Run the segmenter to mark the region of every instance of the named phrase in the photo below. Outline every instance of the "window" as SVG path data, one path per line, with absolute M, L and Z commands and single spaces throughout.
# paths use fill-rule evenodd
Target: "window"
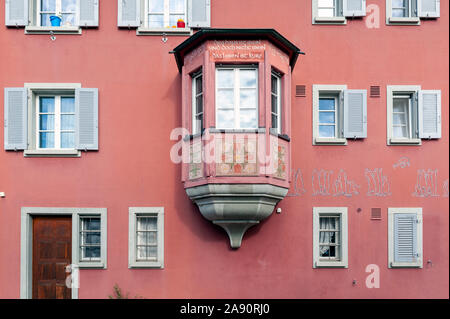
M 216 71 L 216 128 L 221 129 L 258 129 L 258 82 L 257 84 L 258 69 L 254 67 L 219 67 Z
M 81 88 L 81 84 L 26 83 L 24 88 L 5 88 L 5 150 L 24 150 L 24 156 L 81 156 L 80 150 L 98 150 L 98 89 Z
M 204 117 L 203 102 L 203 82 L 202 73 L 197 73 L 192 76 L 192 135 L 199 134 L 203 131 L 203 121 Z
M 177 26 L 177 20 L 182 19 L 186 24 L 187 20 L 187 0 L 145 0 L 146 10 L 146 16 L 145 23 L 146 27 L 151 28 L 163 28 L 168 27 L 172 28 Z
M 36 95 L 36 103 L 38 112 L 36 112 L 36 133 L 37 149 L 75 149 L 75 100 L 74 96 L 46 96 Z
M 282 100 L 281 79 L 281 75 L 276 72 L 272 72 L 271 79 L 271 128 L 278 134 L 282 134 Z
M 347 22 L 347 17 L 353 18 L 366 16 L 366 0 L 312 0 L 312 24 L 338 24 L 345 25 Z
M 164 268 L 164 208 L 160 207 L 133 207 L 129 209 L 129 267 L 132 268 L 137 267 L 160 268 Z
M 347 145 L 347 138 L 367 138 L 367 90 L 348 90 L 346 85 L 313 85 L 313 145 L 324 144 Z
M 99 261 L 101 257 L 101 218 L 98 216 L 80 216 L 80 261 Z
M 402 267 L 413 267 L 422 268 L 423 264 L 422 245 L 422 208 L 388 208 L 388 234 L 389 238 L 388 242 L 389 252 L 389 268 Z
M 79 0 L 37 0 L 37 10 L 38 16 L 36 20 L 39 26 L 51 26 L 50 17 L 56 15 L 61 15 L 61 26 L 78 26 L 79 22 L 78 23 Z
M 317 8 L 318 12 L 317 16 L 320 17 L 336 17 L 341 15 L 341 11 L 339 7 L 340 7 L 341 1 L 339 0 L 318 0 L 318 4 Z
M 315 207 L 313 210 L 313 257 L 314 261 L 313 268 L 324 267 L 341 267 L 346 268 L 348 267 L 347 244 L 347 208 L 343 207 Z
M 99 21 L 99 0 L 15 0 L 13 1 L 6 1 L 6 16 L 5 25 L 13 27 L 25 27 L 25 34 L 42 33 L 47 33 L 81 34 L 81 27 L 98 27 Z M 60 16 L 61 20 L 60 26 L 51 26 L 50 16 Z
M 405 24 L 420 25 L 420 19 L 434 19 L 440 17 L 440 0 L 386 0 L 386 24 Z
M 387 91 L 387 111 L 388 117 L 387 119 L 388 135 L 387 145 L 393 145 L 397 144 L 401 145 L 414 144 L 421 145 L 421 139 L 437 139 L 441 137 L 441 91 L 437 90 L 421 90 L 421 86 L 388 86 Z

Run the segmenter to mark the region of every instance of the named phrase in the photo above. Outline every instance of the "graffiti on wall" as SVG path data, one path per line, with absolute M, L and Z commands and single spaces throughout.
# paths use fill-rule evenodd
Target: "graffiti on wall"
M 333 180 L 333 170 L 331 170 L 319 169 L 321 170 L 313 169 L 312 180 L 313 196 L 331 196 L 343 196 L 350 197 L 354 195 L 358 195 L 360 186 L 353 181 L 349 179 L 345 170 L 340 169 L 337 177 Z
M 368 185 L 368 189 L 367 196 L 378 196 L 383 197 L 391 195 L 391 187 L 389 179 L 383 172 L 382 168 L 369 169 L 365 168 L 365 174 L 367 181 Z
M 413 194 L 414 197 L 439 197 L 437 181 L 438 171 L 437 169 L 433 170 L 434 169 L 419 169 L 417 172 L 417 179 Z
M 287 195 L 285 196 L 291 197 L 295 197 L 303 195 L 306 191 L 304 183 L 303 176 L 301 169 L 297 169 L 295 170 L 291 170 L 292 182 L 292 186 Z
M 393 168 L 395 169 L 400 168 L 405 168 L 410 167 L 410 162 L 408 157 L 402 157 L 396 162 L 398 163 L 393 164 Z

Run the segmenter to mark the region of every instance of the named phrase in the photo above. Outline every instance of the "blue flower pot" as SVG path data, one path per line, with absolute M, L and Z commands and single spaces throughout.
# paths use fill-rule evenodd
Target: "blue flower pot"
M 57 27 L 61 26 L 61 18 L 57 16 L 50 16 L 51 27 L 52 26 L 59 26 Z

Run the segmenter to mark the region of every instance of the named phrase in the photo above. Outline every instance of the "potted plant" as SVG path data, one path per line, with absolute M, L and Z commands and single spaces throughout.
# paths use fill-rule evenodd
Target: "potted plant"
M 185 28 L 186 26 L 186 25 L 183 19 L 178 19 L 177 22 L 177 27 L 180 28 Z
M 56 14 L 49 17 L 50 18 L 51 26 L 53 26 L 60 27 L 61 25 L 62 18 L 62 14 L 60 12 Z

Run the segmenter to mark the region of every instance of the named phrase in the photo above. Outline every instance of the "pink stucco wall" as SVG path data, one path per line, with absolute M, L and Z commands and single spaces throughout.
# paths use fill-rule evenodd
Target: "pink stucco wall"
M 230 28 L 274 28 L 308 54 L 300 58 L 292 74 L 292 169 L 303 177 L 291 186 L 290 196 L 281 201 L 282 215 L 274 214 L 260 225 L 248 230 L 239 251 L 230 250 L 226 233 L 203 218 L 183 190 L 180 166 L 170 161 L 170 149 L 175 142 L 169 138 L 172 129 L 181 126 L 181 79 L 173 55 L 167 54 L 187 37 L 170 36 L 167 43 L 163 43 L 160 36 L 137 36 L 134 30 L 118 30 L 117 25 L 117 1 L 100 1 L 100 28 L 84 30 L 82 35 L 57 35 L 53 42 L 48 35 L 24 35 L 24 29 L 7 29 L 4 25 L 4 0 L 0 6 L 0 102 L 4 99 L 3 87 L 22 87 L 25 82 L 77 83 L 99 89 L 99 151 L 83 153 L 81 158 L 24 158 L 22 152 L 0 152 L 0 192 L 6 192 L 6 198 L 0 198 L 0 298 L 18 298 L 20 289 L 20 207 L 106 207 L 108 211 L 108 268 L 104 270 L 81 270 L 80 298 L 106 298 L 116 283 L 131 294 L 152 298 L 449 298 L 449 200 L 443 185 L 449 177 L 449 122 L 448 1 L 441 1 L 441 18 L 423 22 L 418 26 L 385 26 L 385 1 L 367 0 L 368 5 L 377 4 L 380 9 L 380 27 L 368 29 L 364 20 L 349 20 L 346 26 L 311 25 L 311 1 L 288 0 L 284 1 L 238 0 L 212 1 L 211 27 Z M 312 84 L 346 84 L 353 89 L 368 89 L 370 85 L 381 85 L 381 98 L 368 98 L 368 139 L 349 142 L 347 146 L 312 146 Z M 442 90 L 442 139 L 424 142 L 421 146 L 386 146 L 386 85 L 403 85 Z M 165 210 L 165 266 L 164 270 L 144 269 L 128 269 L 128 206 L 163 206 Z M 312 210 L 314 206 L 348 206 L 349 269 L 312 269 Z M 388 269 L 387 264 L 387 207 L 423 207 L 423 269 Z M 332 182 L 342 168 L 359 187 L 359 194 L 350 197 L 313 195 L 313 171 L 322 169 L 333 171 Z M 437 196 L 413 197 L 419 169 L 437 170 Z M 380 169 L 390 182 L 392 195 L 371 197 L 364 169 Z M 376 263 L 381 269 L 381 288 L 367 289 L 365 267 Z M 299 84 L 307 85 L 307 98 L 296 98 L 294 87 Z M 374 206 L 382 209 L 382 221 L 370 221 L 370 211 Z M 393 166 L 402 157 L 408 157 L 411 166 L 403 168 Z

